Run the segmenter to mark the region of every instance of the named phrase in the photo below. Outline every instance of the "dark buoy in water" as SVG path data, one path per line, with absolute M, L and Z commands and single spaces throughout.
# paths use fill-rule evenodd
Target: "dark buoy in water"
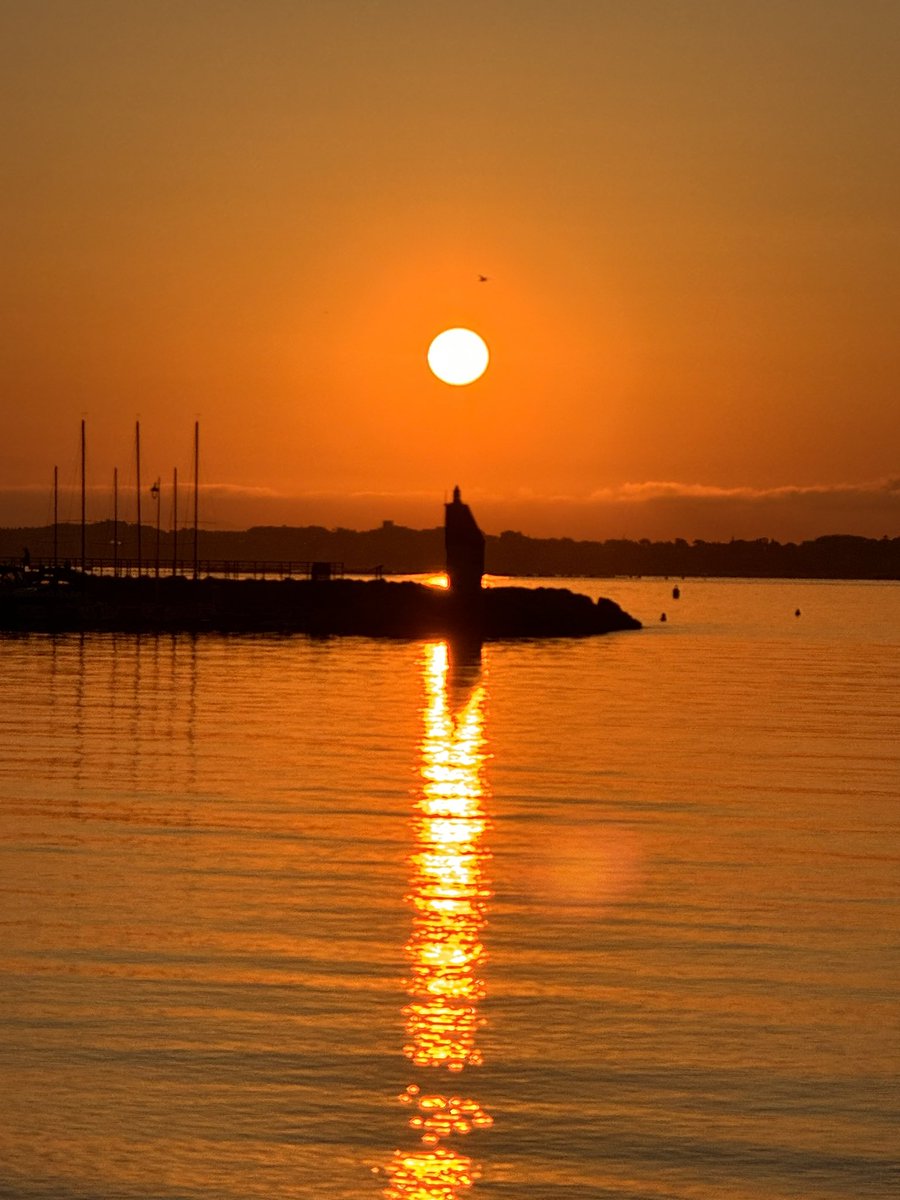
M 666 622 L 667 620 L 667 613 L 663 612 L 660 617 L 660 622 Z
M 794 612 L 795 617 L 799 617 L 801 615 L 801 611 L 798 607 Z
M 677 585 L 672 588 L 672 598 L 676 600 L 680 599 L 680 590 Z

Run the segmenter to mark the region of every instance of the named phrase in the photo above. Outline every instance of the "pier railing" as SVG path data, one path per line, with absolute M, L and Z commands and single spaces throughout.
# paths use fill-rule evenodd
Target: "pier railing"
M 345 572 L 344 562 L 309 560 L 248 560 L 198 559 L 196 565 L 192 558 L 156 562 L 155 558 L 139 561 L 130 558 L 92 557 L 65 560 L 42 557 L 34 557 L 25 564 L 18 562 L 14 566 L 47 571 L 66 569 L 95 575 L 127 577 L 145 576 L 156 577 L 209 577 L 235 579 L 327 579 L 344 577 Z M 370 573 L 377 574 L 377 568 Z

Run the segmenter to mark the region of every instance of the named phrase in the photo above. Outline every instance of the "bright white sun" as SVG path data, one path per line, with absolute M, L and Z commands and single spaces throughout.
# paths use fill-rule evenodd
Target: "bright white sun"
M 436 336 L 428 349 L 427 358 L 430 369 L 443 382 L 456 386 L 468 385 L 479 378 L 486 370 L 489 360 L 488 346 L 479 335 L 465 328 L 451 328 Z

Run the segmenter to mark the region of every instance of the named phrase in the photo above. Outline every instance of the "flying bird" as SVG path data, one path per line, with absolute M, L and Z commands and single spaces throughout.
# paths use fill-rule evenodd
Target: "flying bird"
M 483 274 L 478 274 L 478 280 L 481 284 L 489 281 L 490 277 Z

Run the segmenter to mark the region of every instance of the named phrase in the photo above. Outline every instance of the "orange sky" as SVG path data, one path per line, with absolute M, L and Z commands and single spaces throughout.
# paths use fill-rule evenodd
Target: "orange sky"
M 459 482 L 485 528 L 591 537 L 900 535 L 900 303 L 900 6 L 892 0 L 683 0 L 459 0 L 452 4 L 389 0 L 194 0 L 190 3 L 32 0 L 0 7 L 4 124 L 0 459 L 0 524 L 48 520 L 53 464 L 65 488 L 76 482 L 79 419 L 88 419 L 90 520 L 110 516 L 112 468 L 129 485 L 134 419 L 141 417 L 145 480 L 190 474 L 193 419 L 200 418 L 206 523 L 439 524 L 445 491 Z M 493 352 L 487 375 L 467 389 L 450 388 L 430 376 L 424 357 L 431 336 L 459 323 L 479 330 Z

